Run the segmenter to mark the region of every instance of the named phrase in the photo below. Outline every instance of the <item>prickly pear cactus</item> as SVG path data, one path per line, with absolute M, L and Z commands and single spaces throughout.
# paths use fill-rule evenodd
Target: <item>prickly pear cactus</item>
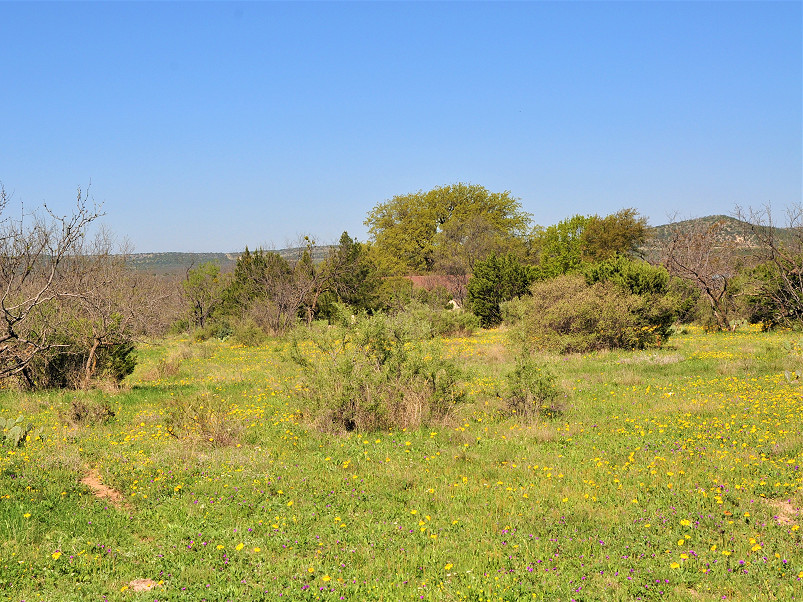
M 24 418 L 21 414 L 16 420 L 9 418 L 5 418 L 0 417 L 0 444 L 4 445 L 9 444 L 14 447 L 19 447 L 24 444 L 29 435 L 31 439 L 40 438 L 41 434 L 41 428 L 33 432 L 33 424 L 24 422 Z

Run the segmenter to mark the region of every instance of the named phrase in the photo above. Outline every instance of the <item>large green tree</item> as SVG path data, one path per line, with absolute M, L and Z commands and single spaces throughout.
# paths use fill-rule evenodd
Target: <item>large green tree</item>
M 632 256 L 636 254 L 639 247 L 646 241 L 648 234 L 647 220 L 639 215 L 635 209 L 627 208 L 604 217 L 597 215 L 586 216 L 575 215 L 547 228 L 538 230 L 533 237 L 533 245 L 539 257 L 539 279 L 546 279 L 577 271 L 585 264 L 608 260 L 619 255 Z
M 472 265 L 477 258 L 476 238 L 472 233 L 482 232 L 482 255 L 492 250 L 507 251 L 511 241 L 524 236 L 530 224 L 531 216 L 522 210 L 520 201 L 507 192 L 495 193 L 477 185 L 458 183 L 428 191 L 396 196 L 374 207 L 365 220 L 369 230 L 373 253 L 379 267 L 392 274 L 403 274 L 432 271 L 440 258 L 467 255 L 459 260 L 466 265 Z
M 582 256 L 584 260 L 591 262 L 603 261 L 619 255 L 636 255 L 639 248 L 646 242 L 649 235 L 648 221 L 646 217 L 640 216 L 635 208 L 627 208 L 604 217 L 596 215 L 590 217 L 581 236 Z
M 539 255 L 539 279 L 547 279 L 577 271 L 582 263 L 582 236 L 591 218 L 586 216 L 576 215 L 538 232 L 535 237 L 535 245 Z

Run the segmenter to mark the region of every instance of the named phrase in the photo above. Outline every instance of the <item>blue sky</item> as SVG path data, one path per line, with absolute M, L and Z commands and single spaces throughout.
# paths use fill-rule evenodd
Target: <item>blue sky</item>
M 0 82 L 0 179 L 14 200 L 32 208 L 46 202 L 58 212 L 69 212 L 77 188 L 91 184 L 91 197 L 104 206 L 106 225 L 141 251 L 238 251 L 246 245 L 282 247 L 304 233 L 330 243 L 344 230 L 364 241 L 364 217 L 373 206 L 393 196 L 457 182 L 471 182 L 495 191 L 510 190 L 539 224 L 549 225 L 576 213 L 604 215 L 632 205 L 657 226 L 671 214 L 690 217 L 733 212 L 735 204 L 781 208 L 801 201 L 803 153 L 803 15 L 801 2 L 233 3 L 0 3 Z

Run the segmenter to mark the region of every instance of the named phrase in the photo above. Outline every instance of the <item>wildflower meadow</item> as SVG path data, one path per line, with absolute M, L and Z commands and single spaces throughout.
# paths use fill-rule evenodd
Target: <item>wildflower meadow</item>
M 717 334 L 686 326 L 659 349 L 540 357 L 555 378 L 559 394 L 550 412 L 524 416 L 510 409 L 504 382 L 515 361 L 504 329 L 439 341 L 444 355 L 460 367 L 461 402 L 419 428 L 323 431 L 295 391 L 304 386 L 299 367 L 288 359 L 288 342 L 279 338 L 251 348 L 225 341 L 163 340 L 139 349 L 139 364 L 120 389 L 23 393 L 11 389 L 0 393 L 0 417 L 29 421 L 33 430 L 23 445 L 0 446 L 0 599 L 17 601 L 118 600 L 425 600 L 438 601 L 565 600 L 791 600 L 803 598 L 803 399 L 801 334 L 792 331 L 767 333 L 748 328 Z

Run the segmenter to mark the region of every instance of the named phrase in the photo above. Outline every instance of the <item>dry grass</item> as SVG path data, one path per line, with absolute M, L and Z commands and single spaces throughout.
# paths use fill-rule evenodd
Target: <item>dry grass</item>
M 242 420 L 235 419 L 230 416 L 231 406 L 218 396 L 207 391 L 194 394 L 172 397 L 167 405 L 164 420 L 168 434 L 178 439 L 184 440 L 188 439 L 193 440 L 214 446 L 230 446 L 238 443 L 240 435 L 246 426 Z
M 683 356 L 677 353 L 664 354 L 662 353 L 639 353 L 637 354 L 623 358 L 617 363 L 622 364 L 633 364 L 664 365 L 669 365 L 678 363 L 686 360 Z
M 772 500 L 762 498 L 768 506 L 770 506 L 777 513 L 774 518 L 778 525 L 791 525 L 796 523 L 801 514 L 801 504 L 796 500 Z

